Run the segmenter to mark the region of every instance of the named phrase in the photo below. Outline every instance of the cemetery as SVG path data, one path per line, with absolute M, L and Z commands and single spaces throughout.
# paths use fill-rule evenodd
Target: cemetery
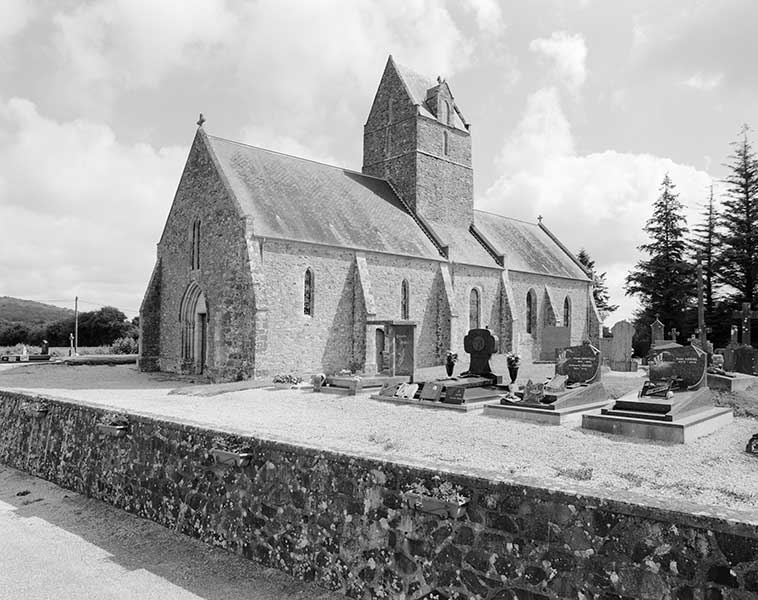
M 680 345 L 677 331 L 656 318 L 650 326 L 650 351 L 644 358 L 633 357 L 634 326 L 619 320 L 595 346 L 588 340 L 572 346 L 567 339 L 537 360 L 522 363 L 517 353 L 501 352 L 498 336 L 487 328 L 472 327 L 463 337 L 461 357 L 450 351 L 445 366 L 417 367 L 411 335 L 391 344 L 373 372 L 281 373 L 271 379 L 209 384 L 191 376 L 139 371 L 134 364 L 47 364 L 30 366 L 0 365 L 0 461 L 269 566 L 355 598 L 559 599 L 564 598 L 750 598 L 758 591 L 758 448 L 755 362 L 750 337 L 751 310 L 747 307 L 734 316 L 742 321 L 742 338 L 717 351 L 707 339 L 707 326 Z M 408 323 L 384 323 L 392 338 Z

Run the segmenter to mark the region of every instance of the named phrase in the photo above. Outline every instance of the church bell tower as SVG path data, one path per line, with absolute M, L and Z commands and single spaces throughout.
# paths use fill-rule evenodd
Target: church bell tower
M 438 77 L 436 83 L 396 63 L 390 55 L 364 129 L 363 173 L 388 180 L 402 199 L 412 211 L 429 221 L 468 228 L 473 221 L 473 178 L 470 127 L 457 107 L 447 82 Z

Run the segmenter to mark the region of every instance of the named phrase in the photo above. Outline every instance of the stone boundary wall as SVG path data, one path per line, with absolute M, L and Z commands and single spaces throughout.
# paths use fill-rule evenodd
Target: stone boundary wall
M 674 510 L 657 501 L 648 506 L 588 495 L 437 471 L 234 435 L 130 414 L 127 434 L 115 438 L 97 426 L 108 413 L 103 408 L 0 391 L 0 462 L 109 503 L 173 529 L 356 598 L 534 600 L 561 598 L 615 600 L 758 598 L 758 520 L 739 514 Z M 464 487 L 472 497 L 466 515 L 458 519 L 440 518 L 408 507 L 401 490 L 416 479 L 430 480 L 434 475 Z M 248 466 L 218 465 L 210 451 L 222 441 L 246 447 L 251 454 Z

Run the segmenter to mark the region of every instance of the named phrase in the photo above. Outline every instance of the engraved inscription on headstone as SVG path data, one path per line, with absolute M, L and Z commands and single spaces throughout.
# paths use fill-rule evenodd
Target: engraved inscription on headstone
M 591 383 L 600 380 L 600 351 L 586 341 L 582 346 L 576 346 L 565 348 L 556 352 L 556 367 L 555 371 L 556 375 L 567 375 L 567 385 Z
M 707 355 L 699 348 L 695 346 L 683 346 L 652 351 L 650 361 L 650 382 L 657 383 L 674 378 L 681 380 L 680 387 L 686 389 L 694 389 L 702 387 L 705 383 L 707 363 Z

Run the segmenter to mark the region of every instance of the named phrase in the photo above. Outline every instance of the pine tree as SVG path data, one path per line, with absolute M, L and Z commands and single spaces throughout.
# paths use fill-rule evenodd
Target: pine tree
M 713 185 L 711 184 L 709 197 L 702 210 L 702 222 L 693 227 L 693 239 L 692 246 L 694 262 L 699 258 L 702 264 L 704 285 L 704 302 L 706 315 L 713 314 L 715 302 L 713 284 L 717 254 L 717 233 L 718 214 L 713 193 Z
M 693 265 L 686 261 L 687 244 L 684 236 L 688 231 L 682 205 L 675 190 L 675 186 L 667 173 L 660 187 L 660 195 L 654 204 L 653 214 L 644 227 L 651 241 L 637 248 L 649 256 L 649 260 L 640 260 L 626 278 L 626 295 L 638 295 L 642 306 L 635 319 L 638 332 L 643 331 L 643 326 L 648 326 L 656 313 L 667 328 L 676 327 L 681 333 L 687 329 L 687 309 L 691 306 L 696 288 Z
M 721 250 L 716 266 L 716 272 L 720 281 L 736 290 L 734 298 L 735 302 L 755 302 L 758 283 L 758 161 L 748 138 L 749 127 L 745 125 L 742 129 L 742 139 L 732 144 L 734 151 L 726 165 L 731 173 L 725 178 L 726 194 L 719 220 L 721 230 L 718 240 Z
M 610 304 L 610 297 L 607 286 L 606 279 L 607 272 L 598 274 L 595 268 L 595 262 L 583 247 L 576 256 L 579 261 L 591 275 L 593 283 L 593 297 L 595 304 L 603 319 L 609 314 L 618 309 L 618 305 L 614 305 Z

